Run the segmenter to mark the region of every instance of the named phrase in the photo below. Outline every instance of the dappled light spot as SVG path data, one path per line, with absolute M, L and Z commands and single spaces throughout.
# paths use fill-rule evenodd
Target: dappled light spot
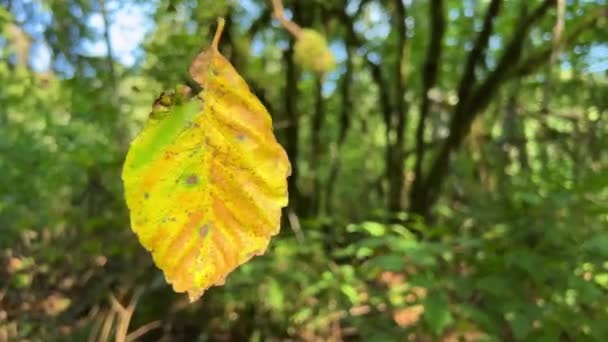
M 393 318 L 396 323 L 401 327 L 407 327 L 413 325 L 417 323 L 424 312 L 424 306 L 419 304 L 415 305 L 401 309 L 396 310 L 393 314 Z

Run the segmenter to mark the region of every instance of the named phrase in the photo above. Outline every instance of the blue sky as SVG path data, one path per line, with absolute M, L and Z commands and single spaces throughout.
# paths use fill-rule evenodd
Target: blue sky
M 116 0 L 107 1 L 111 21 L 110 32 L 110 38 L 113 51 L 118 62 L 127 66 L 132 66 L 136 61 L 137 57 L 142 54 L 141 47 L 147 33 L 153 29 L 153 21 L 150 19 L 155 9 L 155 1 L 150 1 L 144 4 L 137 4 Z M 50 66 L 50 51 L 38 33 L 27 30 L 35 39 L 32 49 L 31 63 L 34 69 L 39 71 L 48 70 Z M 91 56 L 105 56 L 108 48 L 102 38 L 94 41 L 88 40 L 83 41 L 82 48 L 84 54 Z M 99 14 L 94 14 L 89 16 L 87 23 L 92 28 L 99 33 L 99 38 L 104 30 L 103 17 Z M 41 8 L 41 18 L 48 16 Z
M 127 66 L 131 66 L 140 58 L 144 56 L 141 46 L 146 36 L 154 27 L 151 19 L 158 1 L 133 3 L 129 1 L 109 0 L 107 4 L 111 17 L 110 38 L 113 51 L 118 62 Z M 35 41 L 32 47 L 31 62 L 34 69 L 39 71 L 48 70 L 50 66 L 50 50 L 44 43 L 42 37 L 43 26 L 39 25 L 25 28 Z M 390 29 L 386 15 L 378 8 L 370 6 L 368 19 L 372 26 L 365 26 L 361 23 L 357 23 L 355 28 L 368 39 L 381 39 L 387 36 Z M 103 21 L 101 15 L 95 14 L 88 17 L 88 25 L 99 33 L 100 39 L 93 41 L 84 41 L 82 47 L 84 54 L 91 56 L 105 56 L 108 52 L 101 35 L 104 29 Z M 608 70 L 608 44 L 599 44 L 592 47 L 587 58 L 590 72 L 603 72 Z M 239 18 L 246 27 L 262 10 L 251 0 L 240 0 L 239 4 L 244 10 L 244 15 Z M 332 43 L 331 47 L 339 61 L 344 59 L 344 48 L 342 44 Z M 263 40 L 254 38 L 252 49 L 254 54 L 263 48 Z M 42 22 L 48 21 L 50 15 L 39 7 Z M 24 0 L 23 4 L 32 3 L 32 0 Z M 357 0 L 353 0 L 349 5 L 356 4 Z
M 147 4 L 128 4 L 117 6 L 112 10 L 112 14 L 110 30 L 110 37 L 112 48 L 119 62 L 128 66 L 135 64 L 138 51 L 146 35 L 153 27 L 153 22 L 149 19 L 155 8 L 155 4 L 149 3 Z M 91 55 L 100 56 L 105 56 L 107 53 L 106 44 L 102 41 L 96 41 L 89 44 L 86 48 Z M 89 20 L 89 24 L 100 31 L 104 29 L 103 20 L 101 15 L 94 15 Z M 110 3 L 116 5 L 115 1 Z

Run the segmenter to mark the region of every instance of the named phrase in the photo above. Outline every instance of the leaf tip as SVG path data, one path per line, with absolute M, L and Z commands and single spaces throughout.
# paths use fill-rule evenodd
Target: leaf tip
M 198 84 L 203 86 L 207 77 L 205 73 L 214 63 L 213 61 L 217 59 L 221 54 L 218 49 L 220 40 L 225 26 L 225 18 L 219 17 L 217 21 L 217 27 L 210 47 L 197 55 L 192 61 L 189 68 L 189 72 L 192 79 Z

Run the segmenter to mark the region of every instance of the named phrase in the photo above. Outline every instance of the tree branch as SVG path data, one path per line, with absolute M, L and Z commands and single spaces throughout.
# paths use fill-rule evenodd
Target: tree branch
M 445 32 L 445 21 L 443 4 L 443 0 L 432 0 L 429 8 L 431 21 L 430 26 L 430 40 L 428 45 L 422 78 L 422 93 L 421 91 L 422 101 L 420 107 L 420 114 L 416 132 L 416 144 L 415 149 L 416 155 L 414 172 L 415 176 L 411 194 L 412 196 L 411 200 L 415 200 L 414 196 L 419 191 L 419 187 L 423 184 L 422 166 L 423 162 L 425 149 L 424 144 L 424 134 L 431 101 L 428 94 L 436 82 L 441 58 L 443 36 Z
M 493 30 L 494 19 L 499 13 L 502 0 L 492 0 L 485 15 L 482 29 L 478 36 L 472 49 L 467 58 L 464 72 L 458 87 L 458 96 L 459 106 L 463 106 L 467 101 L 471 90 L 475 83 L 475 68 L 480 61 L 484 59 L 485 51 L 489 42 L 489 38 Z
M 346 50 L 345 71 L 342 78 L 341 85 L 341 103 L 339 119 L 340 123 L 336 148 L 332 154 L 329 177 L 326 187 L 326 212 L 330 212 L 333 195 L 341 164 L 341 151 L 351 124 L 351 117 L 353 109 L 352 86 L 354 71 L 353 55 L 355 49 L 361 42 L 354 30 L 354 22 L 359 16 L 364 5 L 368 1 L 364 0 L 359 3 L 359 6 L 352 17 L 346 13 L 346 1 L 337 9 L 332 13 L 340 18 L 346 29 L 346 35 L 345 40 Z
M 319 163 L 321 159 L 323 142 L 322 142 L 321 129 L 322 131 L 325 115 L 325 106 L 322 92 L 323 82 L 321 77 L 316 77 L 315 83 L 314 112 L 310 127 L 311 131 L 311 151 L 310 168 L 312 172 L 313 181 L 311 193 L 312 201 L 310 208 L 312 214 L 315 215 L 319 214 L 321 195 L 321 176 L 319 170 Z
M 298 89 L 297 85 L 298 77 L 298 73 L 297 68 L 293 60 L 294 42 L 294 38 L 290 39 L 289 47 L 285 52 L 283 58 L 285 65 L 285 77 L 284 104 L 284 108 L 287 119 L 291 124 L 286 129 L 286 151 L 292 163 L 292 171 L 291 175 L 288 179 L 289 197 L 290 206 L 298 212 L 300 204 L 300 193 L 298 185 L 299 169 L 297 164 L 299 151 L 299 117 L 298 117 L 296 100 L 298 96 Z
M 531 54 L 521 62 L 509 73 L 508 77 L 511 78 L 524 77 L 533 73 L 550 60 L 553 49 L 553 44 L 540 49 L 534 53 Z M 598 10 L 591 13 L 576 26 L 567 34 L 562 36 L 562 41 L 560 45 L 563 49 L 575 43 L 579 36 L 588 29 L 593 26 L 596 25 L 600 18 L 608 16 L 608 10 L 600 7 Z
M 392 212 L 396 212 L 401 210 L 401 195 L 404 183 L 404 148 L 405 133 L 407 122 L 408 103 L 405 100 L 405 78 L 403 67 L 407 37 L 405 21 L 406 15 L 406 9 L 402 0 L 394 0 L 395 7 L 393 20 L 397 39 L 396 43 L 397 55 L 394 67 L 394 98 L 390 129 L 394 132 L 395 140 L 393 143 L 390 138 L 393 134 L 387 135 L 387 173 L 389 181 L 388 209 Z
M 105 0 L 99 0 L 100 9 L 104 25 L 104 29 L 103 34 L 107 50 L 107 57 L 108 69 L 111 83 L 114 88 L 116 85 L 116 74 L 114 66 L 114 59 L 113 48 L 111 43 L 110 32 L 110 22 L 107 11 Z
M 384 79 L 380 66 L 366 58 L 366 61 L 370 70 L 372 78 L 378 88 L 381 110 L 387 133 L 390 129 L 390 119 L 391 115 L 392 107 L 388 93 L 388 88 Z
M 284 10 L 282 0 L 272 0 L 273 9 L 275 18 L 280 22 L 283 27 L 295 37 L 299 38 L 302 30 L 300 26 L 293 22 L 285 18 L 284 14 Z
M 526 36 L 531 26 L 545 14 L 551 6 L 555 4 L 555 0 L 544 0 L 542 4 L 537 7 L 532 13 L 524 19 L 513 35 L 495 69 L 476 90 L 474 94 L 471 98 L 472 100 L 467 102 L 467 109 L 464 114 L 470 118 L 467 121 L 472 121 L 472 118 L 489 103 L 497 88 L 505 79 L 507 74 L 520 59 L 525 39 L 521 38 Z
M 474 119 L 490 102 L 497 89 L 505 80 L 508 73 L 520 59 L 525 38 L 531 26 L 542 17 L 555 2 L 555 0 L 544 0 L 532 13 L 523 18 L 506 47 L 496 67 L 478 87 L 473 88 L 469 86 L 464 98 L 459 96 L 459 102 L 454 110 L 450 126 L 450 132 L 447 138 L 434 162 L 415 203 L 411 207 L 411 211 L 427 217 L 431 207 L 438 198 L 438 194 L 447 174 L 451 153 L 458 148 L 468 133 Z M 470 64 L 468 62 L 463 81 L 467 78 L 466 73 Z M 492 12 L 493 1 L 490 5 L 488 12 Z M 471 76 L 470 81 L 474 81 L 475 77 Z M 470 55 L 468 60 L 475 60 Z M 483 28 L 480 36 L 484 35 Z M 474 48 L 471 55 L 477 50 Z M 486 32 L 489 38 L 490 32 Z M 483 42 L 479 38 L 477 42 Z M 461 86 L 466 87 L 462 82 Z

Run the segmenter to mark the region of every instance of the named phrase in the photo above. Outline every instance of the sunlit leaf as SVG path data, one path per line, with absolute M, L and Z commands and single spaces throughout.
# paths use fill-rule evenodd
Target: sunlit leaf
M 424 302 L 424 321 L 437 336 L 446 328 L 454 322 L 453 318 L 449 310 L 447 301 L 444 297 L 437 293 L 432 293 L 431 295 L 427 296 Z
M 517 313 L 509 320 L 508 320 L 516 340 L 524 340 L 529 334 L 532 328 L 532 319 L 531 319 L 522 313 Z
M 229 62 L 216 49 L 223 25 L 221 20 L 211 47 L 197 56 L 190 66 L 191 77 L 203 87 L 198 95 L 188 100 L 188 90 L 183 87 L 172 93 L 165 93 L 160 96 L 143 130 L 132 143 L 124 165 L 123 178 L 127 203 L 130 210 L 132 228 L 145 248 L 151 252 L 155 263 L 164 273 L 176 292 L 188 292 L 190 299 L 195 301 L 210 286 L 223 284 L 226 277 L 230 272 L 253 256 L 265 252 L 271 236 L 279 232 L 281 210 L 287 203 L 287 187 L 286 178 L 290 173 L 290 165 L 286 154 L 273 135 L 270 115 Z
M 391 254 L 387 255 L 378 256 L 373 258 L 368 261 L 368 265 L 375 267 L 378 267 L 383 270 L 393 271 L 397 272 L 399 271 L 403 271 L 405 264 L 404 258 L 402 256 Z

